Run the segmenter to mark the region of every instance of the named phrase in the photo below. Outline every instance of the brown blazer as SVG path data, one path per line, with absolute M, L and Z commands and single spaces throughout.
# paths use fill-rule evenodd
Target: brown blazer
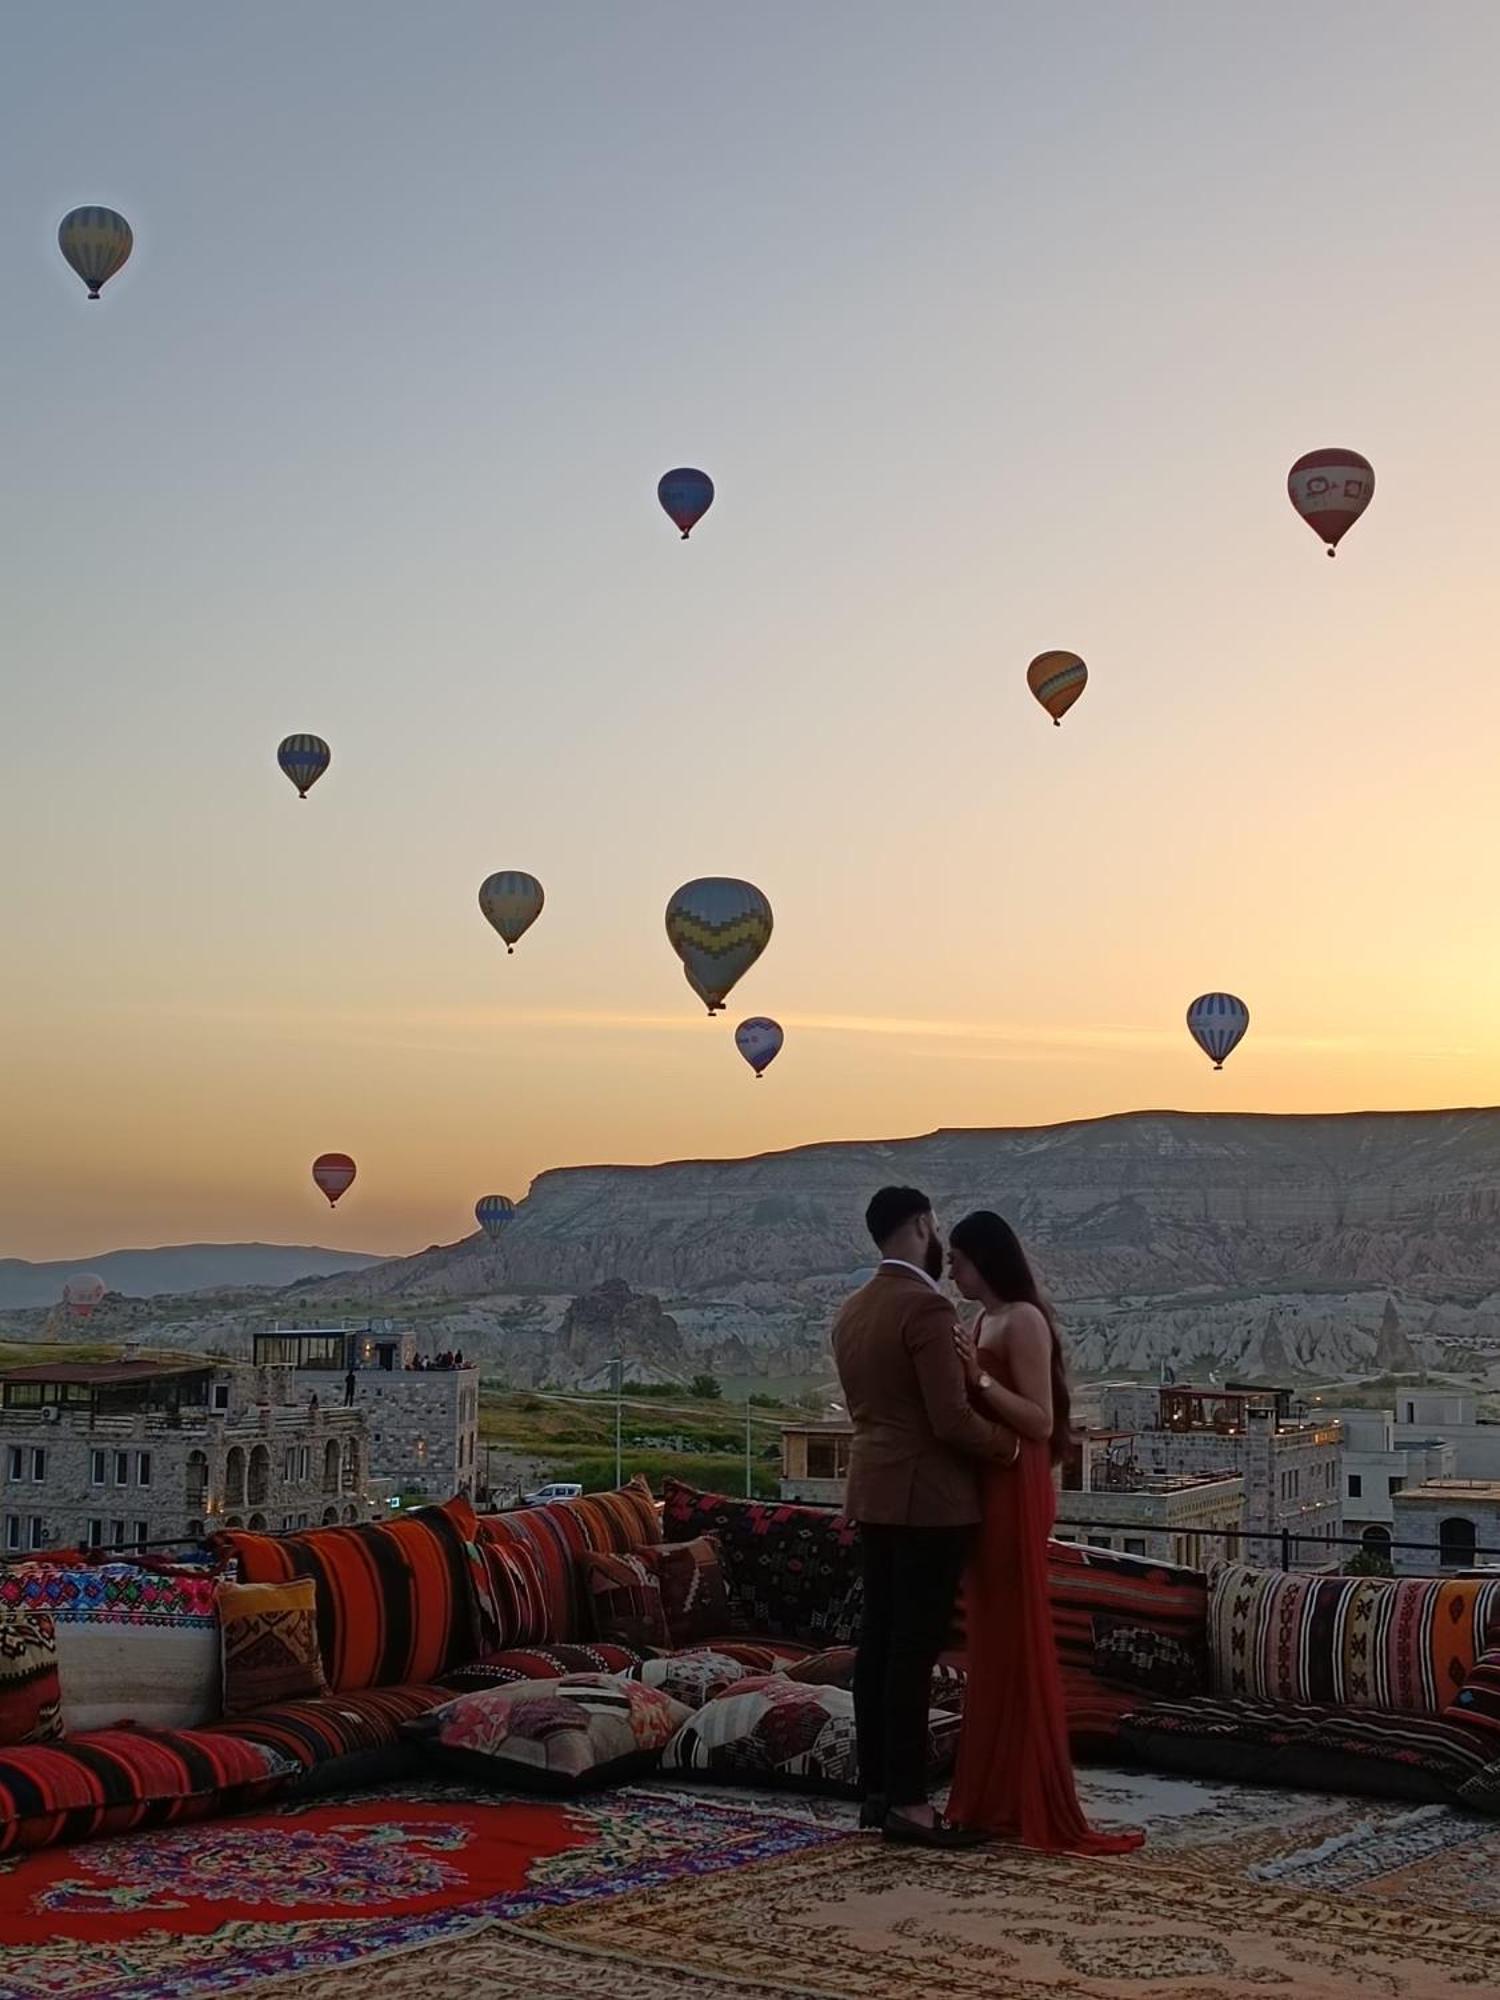
M 973 1410 L 953 1339 L 956 1317 L 953 1305 L 912 1271 L 884 1266 L 841 1307 L 832 1334 L 834 1356 L 854 1430 L 846 1506 L 853 1519 L 880 1525 L 967 1526 L 981 1520 L 980 1469 L 986 1461 L 1010 1459 L 1016 1447 L 1012 1433 Z

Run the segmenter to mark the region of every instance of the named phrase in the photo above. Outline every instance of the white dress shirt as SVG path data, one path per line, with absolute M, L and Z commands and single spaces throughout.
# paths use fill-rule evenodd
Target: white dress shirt
M 939 1282 L 933 1279 L 929 1272 L 904 1259 L 887 1257 L 880 1260 L 878 1269 L 901 1269 L 912 1273 L 918 1277 L 935 1292 L 942 1294 L 942 1288 Z

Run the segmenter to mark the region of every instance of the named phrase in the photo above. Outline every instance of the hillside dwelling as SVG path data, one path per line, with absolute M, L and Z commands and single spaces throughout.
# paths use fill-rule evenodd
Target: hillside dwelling
M 222 1527 L 278 1531 L 369 1520 L 380 1511 L 366 1493 L 369 1466 L 364 1416 L 359 1412 L 294 1399 L 283 1371 L 199 1360 L 126 1359 L 87 1363 L 44 1362 L 0 1371 L 0 1552 L 8 1556 L 55 1547 L 131 1548 L 147 1542 L 192 1542 Z

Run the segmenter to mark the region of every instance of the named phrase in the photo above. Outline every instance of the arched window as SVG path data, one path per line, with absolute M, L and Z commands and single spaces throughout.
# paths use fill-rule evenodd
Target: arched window
M 243 1507 L 245 1503 L 246 1471 L 246 1460 L 243 1448 L 237 1445 L 230 1448 L 226 1462 L 226 1506 L 232 1508 Z
M 337 1494 L 340 1489 L 340 1446 L 337 1438 L 331 1438 L 326 1441 L 323 1474 L 323 1492 Z
M 340 1519 L 337 1506 L 327 1506 L 323 1511 L 320 1523 L 324 1526 L 336 1525 Z
M 251 1531 L 265 1532 L 268 1528 L 268 1522 L 265 1515 L 257 1512 L 251 1515 L 248 1526 Z
M 244 1525 L 242 1517 L 236 1513 L 226 1517 L 225 1525 L 227 1529 L 237 1530 L 242 1529 Z
M 207 1456 L 204 1451 L 196 1449 L 189 1452 L 186 1464 L 186 1480 L 185 1497 L 187 1507 L 193 1511 L 201 1511 L 206 1507 L 208 1491 L 209 1469 Z
M 357 1442 L 351 1438 L 345 1440 L 343 1450 L 342 1486 L 345 1493 L 351 1493 L 357 1490 L 358 1478 Z
M 252 1507 L 265 1504 L 269 1496 L 271 1462 L 269 1448 L 264 1444 L 255 1444 L 251 1450 L 249 1464 L 249 1503 Z
M 204 1524 L 202 1518 L 190 1518 L 187 1523 L 187 1534 L 190 1539 L 195 1539 L 204 1536 Z
M 1390 1529 L 1380 1524 L 1371 1524 L 1362 1531 L 1362 1541 L 1365 1546 L 1380 1553 L 1389 1553 L 1392 1538 Z
M 344 1510 L 344 1522 L 352 1524 L 357 1521 L 358 1516 L 356 1507 L 352 1505 L 347 1505 Z
M 1439 1563 L 1444 1568 L 1472 1566 L 1474 1562 L 1477 1536 L 1474 1522 L 1466 1517 L 1450 1517 L 1441 1522 L 1439 1532 Z

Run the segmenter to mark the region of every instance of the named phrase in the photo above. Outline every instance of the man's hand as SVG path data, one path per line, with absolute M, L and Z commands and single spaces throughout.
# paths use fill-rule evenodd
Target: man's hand
M 971 1388 L 977 1387 L 979 1375 L 982 1371 L 973 1330 L 956 1322 L 953 1335 L 955 1346 L 967 1381 Z

